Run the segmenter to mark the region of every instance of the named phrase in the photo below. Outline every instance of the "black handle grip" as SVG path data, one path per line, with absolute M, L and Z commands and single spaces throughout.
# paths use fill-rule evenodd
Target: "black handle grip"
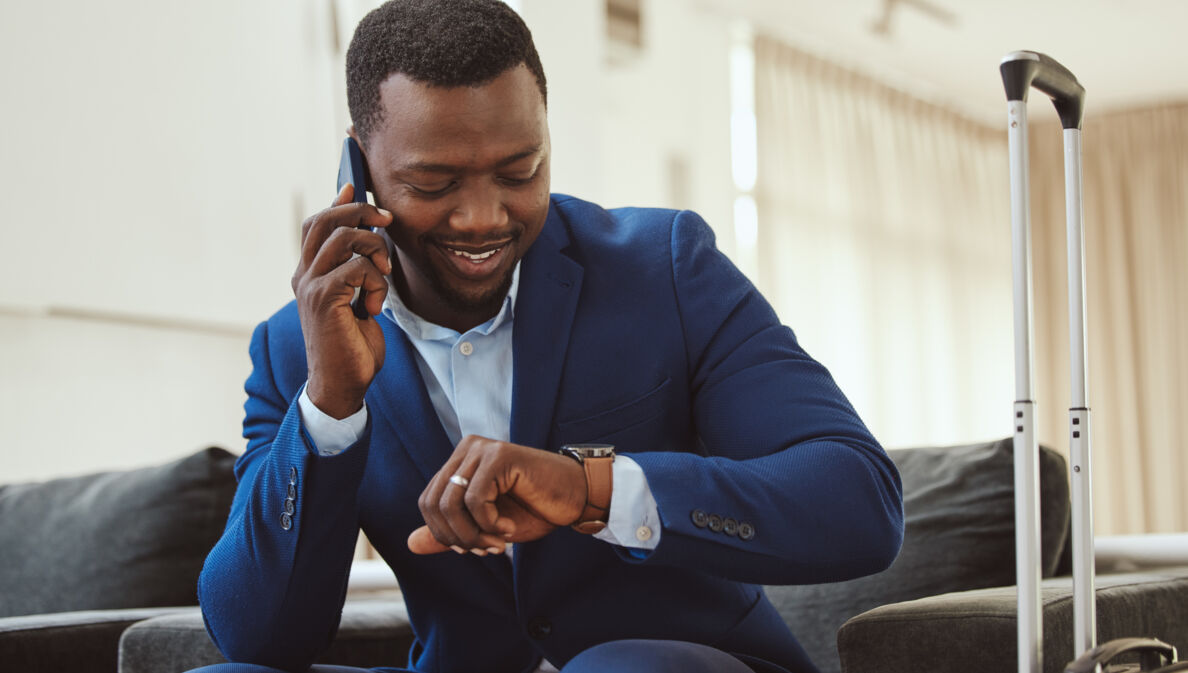
M 1033 86 L 1047 94 L 1053 101 L 1064 128 L 1080 128 L 1083 117 L 1085 90 L 1070 71 L 1054 59 L 1042 53 L 1030 51 L 1017 51 L 1009 54 L 1001 61 L 1000 70 L 1008 101 L 1026 101 L 1029 89 Z
M 1176 661 L 1177 653 L 1175 647 L 1157 639 L 1136 637 L 1112 640 L 1088 651 L 1066 666 L 1065 673 L 1094 673 L 1098 666 L 1105 664 L 1122 654 L 1129 652 L 1139 652 L 1141 659 L 1141 670 L 1151 670 Z

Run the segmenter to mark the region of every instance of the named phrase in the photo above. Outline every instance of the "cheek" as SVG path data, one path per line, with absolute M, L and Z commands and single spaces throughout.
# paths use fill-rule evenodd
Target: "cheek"
M 438 209 L 416 201 L 398 199 L 389 201 L 382 204 L 376 204 L 391 211 L 394 216 L 394 222 L 387 230 L 391 238 L 397 242 L 414 240 L 419 236 L 435 228 L 444 215 Z
M 542 223 L 546 217 L 550 203 L 550 196 L 547 181 L 538 188 L 518 194 L 516 198 L 507 204 L 512 218 L 518 221 L 526 223 Z

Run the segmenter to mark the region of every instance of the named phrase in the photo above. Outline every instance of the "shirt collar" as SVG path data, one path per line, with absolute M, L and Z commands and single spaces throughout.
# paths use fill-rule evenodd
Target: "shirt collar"
M 424 340 L 454 340 L 461 335 L 456 330 L 427 321 L 413 312 L 404 304 L 392 282 L 388 278 L 388 291 L 382 309 L 382 314 L 399 326 L 410 338 Z M 514 317 L 514 306 L 518 291 L 521 264 L 517 262 L 512 275 L 512 281 L 499 313 L 489 320 L 471 330 L 484 335 L 489 335 L 505 323 L 510 323 Z

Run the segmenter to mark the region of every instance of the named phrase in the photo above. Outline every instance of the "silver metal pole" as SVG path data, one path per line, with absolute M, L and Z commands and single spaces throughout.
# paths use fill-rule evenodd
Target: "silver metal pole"
M 1018 609 L 1017 644 L 1019 673 L 1039 673 L 1042 669 L 1042 606 L 1040 592 L 1039 462 L 1038 449 L 1034 429 L 1034 408 L 1032 378 L 1032 317 L 1030 239 L 1030 212 L 1027 152 L 1027 109 L 1024 100 L 1008 101 L 1008 130 L 1012 207 L 1012 241 L 1016 375 L 1014 454 L 1017 598 Z
M 1064 129 L 1064 147 L 1068 266 L 1069 339 L 1070 343 L 1070 394 L 1069 425 L 1071 470 L 1074 622 L 1074 658 L 1096 646 L 1094 536 L 1092 500 L 1090 424 L 1088 402 L 1088 385 L 1086 369 L 1087 347 L 1085 306 L 1082 193 L 1081 131 L 1075 128 Z

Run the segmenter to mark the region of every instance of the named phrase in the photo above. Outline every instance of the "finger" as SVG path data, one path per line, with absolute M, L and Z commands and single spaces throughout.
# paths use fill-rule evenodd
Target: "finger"
M 480 489 L 474 475 L 484 461 L 492 455 L 479 452 L 469 454 L 456 473 L 470 482 L 464 485 L 447 480 L 447 485 L 442 492 L 439 501 L 439 509 L 445 523 L 450 527 L 459 546 L 473 550 L 486 550 L 492 553 L 500 553 L 504 546 L 504 540 L 501 534 L 485 531 L 476 523 L 467 504 L 472 492 Z
M 313 224 L 319 220 L 323 214 L 333 210 L 337 207 L 353 204 L 354 186 L 350 183 L 345 183 L 338 193 L 332 201 L 330 207 L 307 218 L 303 221 L 302 228 L 302 240 L 304 241 Z M 357 206 L 366 204 L 354 204 Z
M 472 446 L 466 437 L 458 446 L 451 456 L 432 478 L 418 500 L 418 504 L 427 527 L 437 542 L 461 553 L 472 546 L 472 534 L 465 541 L 447 517 L 442 507 L 443 499 L 447 497 L 451 489 L 458 490 L 463 488 L 449 481 L 451 477 L 458 473 Z
M 339 228 L 352 229 L 372 227 L 385 228 L 393 222 L 393 215 L 389 211 L 364 203 L 349 202 L 331 207 L 312 216 L 303 223 L 302 244 L 302 264 L 309 266 L 329 237 Z
M 427 526 L 421 526 L 413 531 L 408 538 L 407 543 L 409 550 L 416 554 L 424 555 L 442 553 L 440 552 L 450 551 L 450 547 L 441 543 L 435 538 L 430 530 Z
M 497 554 L 504 551 L 505 542 L 503 534 L 496 532 L 487 532 L 476 524 L 467 504 L 471 492 L 475 489 L 476 484 L 473 479 L 467 487 L 452 483 L 442 493 L 440 507 L 443 520 L 454 533 L 454 538 L 460 546 L 480 555 L 486 555 L 487 552 Z M 473 468 L 469 466 L 463 466 L 460 472 L 464 474 Z
M 367 258 L 359 257 L 323 276 L 301 279 L 296 290 L 296 295 L 300 303 L 323 315 L 346 309 L 350 306 L 356 287 L 361 290 L 372 303 L 364 305 L 375 310 L 368 315 L 374 315 L 382 309 L 382 303 L 388 289 L 386 278 Z
M 451 503 L 453 499 L 465 493 L 465 487 L 450 482 L 451 477 L 457 475 L 464 478 L 473 473 L 475 456 L 485 448 L 486 439 L 468 435 L 460 442 L 444 465 L 438 470 L 419 497 L 418 504 L 427 527 L 438 542 L 448 547 L 458 547 L 488 549 L 501 553 L 504 541 L 496 537 L 476 538 L 477 528 L 469 518 L 469 512 L 464 519 L 458 519 L 456 512 L 465 510 L 464 505 Z M 453 519 L 449 518 L 448 512 L 453 512 Z
M 331 206 L 343 205 L 352 201 L 354 194 L 354 185 L 348 182 L 343 185 L 332 202 Z
M 448 477 L 444 476 L 444 470 L 439 470 L 430 481 L 418 499 L 418 505 L 425 523 L 424 527 L 435 541 L 438 544 L 446 548 L 455 547 L 461 548 L 452 536 L 452 531 L 444 522 L 437 505 L 442 490 L 442 485 Z
M 338 228 L 331 233 L 316 254 L 308 268 L 307 272 L 314 275 L 323 275 L 353 259 L 354 255 L 358 255 L 368 260 L 385 275 L 392 271 L 392 265 L 388 252 L 387 245 L 382 236 L 372 231 L 346 228 Z
M 469 515 L 476 526 L 491 537 L 505 538 L 515 532 L 515 525 L 511 518 L 500 516 L 497 500 L 502 495 L 500 475 L 493 467 L 493 462 L 484 462 L 477 466 L 463 500 Z

